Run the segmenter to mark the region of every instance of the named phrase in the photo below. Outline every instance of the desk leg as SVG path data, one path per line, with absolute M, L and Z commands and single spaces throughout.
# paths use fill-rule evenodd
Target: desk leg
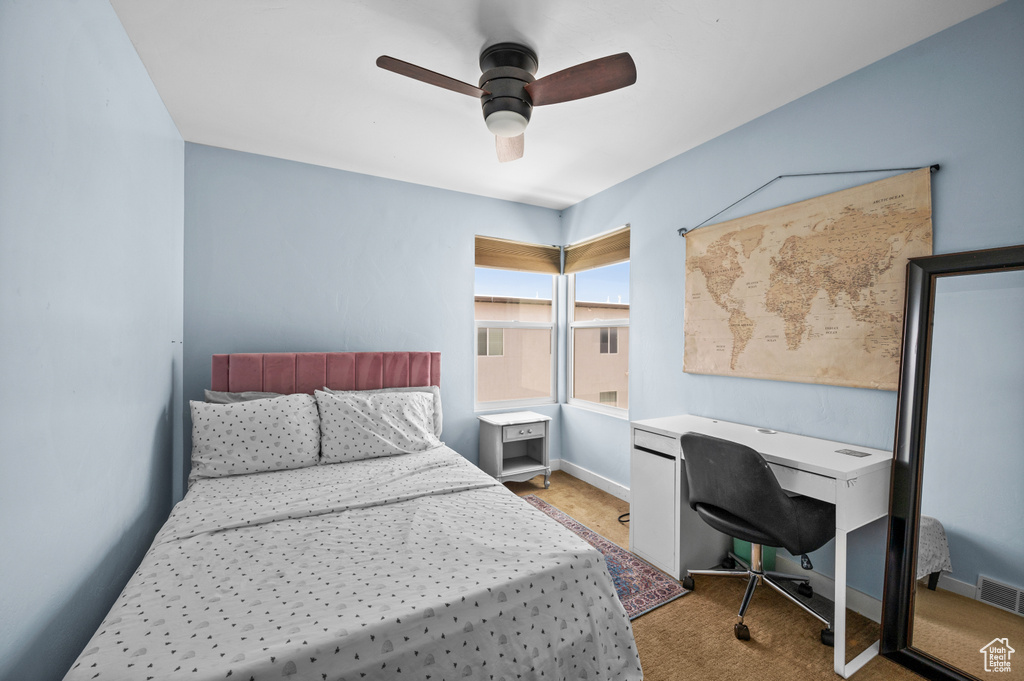
M 847 678 L 845 671 L 846 623 L 846 591 L 847 569 L 847 538 L 845 530 L 837 529 L 835 539 L 835 582 L 833 628 L 834 634 L 834 671 L 842 677 Z
M 877 641 L 853 660 L 847 665 L 845 661 L 846 635 L 847 532 L 837 529 L 835 540 L 835 608 L 833 620 L 834 638 L 834 669 L 836 673 L 845 679 L 850 677 L 859 670 L 869 661 L 878 655 L 879 645 Z

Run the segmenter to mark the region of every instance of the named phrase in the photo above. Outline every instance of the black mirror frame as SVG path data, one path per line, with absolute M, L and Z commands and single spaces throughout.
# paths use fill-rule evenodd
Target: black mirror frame
M 924 453 L 922 448 L 926 424 L 932 321 L 936 278 L 944 276 L 969 274 L 1024 268 L 1024 245 L 914 258 L 908 262 L 903 344 L 899 386 L 894 460 L 891 479 L 890 506 L 881 629 L 880 654 L 929 679 L 968 681 L 975 677 L 911 646 L 915 587 L 915 576 Z

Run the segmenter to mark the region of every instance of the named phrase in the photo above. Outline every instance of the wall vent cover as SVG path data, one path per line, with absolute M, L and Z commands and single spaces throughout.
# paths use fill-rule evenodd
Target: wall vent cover
M 979 575 L 976 587 L 976 599 L 1016 614 L 1024 615 L 1024 590 L 999 582 L 983 575 Z

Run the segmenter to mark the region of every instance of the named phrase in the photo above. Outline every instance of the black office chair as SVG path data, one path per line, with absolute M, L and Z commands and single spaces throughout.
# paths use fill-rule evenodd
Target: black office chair
M 735 442 L 693 432 L 682 435 L 681 440 L 689 491 L 689 504 L 708 525 L 725 534 L 751 543 L 751 561 L 747 569 L 688 570 L 683 583 L 685 588 L 694 589 L 693 574 L 742 576 L 749 580 L 733 631 L 739 640 L 750 640 L 749 630 L 743 620 L 756 586 L 762 581 L 827 625 L 820 635 L 825 645 L 833 645 L 833 635 L 828 616 L 823 616 L 784 589 L 778 580 L 786 579 L 800 582 L 798 593 L 809 598 L 813 594 L 807 579 L 794 575 L 764 571 L 762 567 L 762 545 L 785 548 L 794 555 L 805 554 L 821 547 L 835 536 L 835 505 L 803 496 L 790 497 L 782 488 L 764 458 L 754 449 Z

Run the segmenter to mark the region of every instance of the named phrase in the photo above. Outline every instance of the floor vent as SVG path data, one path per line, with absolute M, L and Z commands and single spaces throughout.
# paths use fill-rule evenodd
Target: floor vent
M 980 574 L 976 587 L 976 599 L 989 604 L 1016 614 L 1024 615 L 1024 590 L 996 581 Z

